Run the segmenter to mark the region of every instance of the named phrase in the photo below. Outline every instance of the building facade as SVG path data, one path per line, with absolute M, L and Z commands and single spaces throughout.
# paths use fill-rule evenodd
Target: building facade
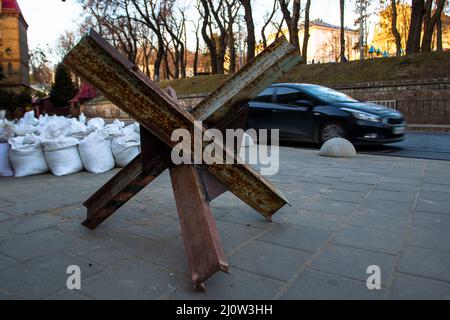
M 333 25 L 318 19 L 310 22 L 309 31 L 310 37 L 308 41 L 307 60 L 307 64 L 316 63 L 325 63 L 338 62 L 340 57 L 340 26 Z M 358 46 L 359 40 L 359 31 L 348 28 L 345 28 L 345 55 L 348 60 L 355 60 L 359 59 L 359 50 Z M 299 31 L 300 46 L 302 46 L 304 37 L 304 29 L 302 25 Z M 271 34 L 268 38 L 269 43 L 276 39 L 276 34 Z M 282 30 L 283 34 L 289 39 L 289 32 L 287 28 Z
M 19 6 L 16 0 L 0 0 L 0 89 L 5 89 L 19 92 L 30 87 L 29 64 L 29 57 L 27 37 L 27 32 L 28 26 L 23 16 Z

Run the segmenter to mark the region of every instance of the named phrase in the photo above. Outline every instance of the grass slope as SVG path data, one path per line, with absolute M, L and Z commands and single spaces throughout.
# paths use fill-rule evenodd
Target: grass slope
M 310 83 L 332 86 L 334 85 L 367 82 L 409 79 L 420 79 L 443 78 L 450 77 L 450 52 L 435 52 L 409 56 L 373 59 L 362 61 L 354 61 L 346 63 L 335 63 L 308 65 L 300 65 L 290 70 L 279 82 L 287 82 Z M 214 75 L 164 81 L 160 83 L 161 87 L 172 86 L 179 95 L 204 93 L 208 93 L 214 90 L 224 81 L 230 77 L 227 75 Z

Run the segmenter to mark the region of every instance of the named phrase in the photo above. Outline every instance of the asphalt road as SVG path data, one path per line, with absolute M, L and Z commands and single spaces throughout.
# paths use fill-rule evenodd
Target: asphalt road
M 363 146 L 358 148 L 358 152 L 363 153 L 382 155 L 401 157 L 430 159 L 450 161 L 450 133 L 421 133 L 415 132 L 413 133 L 408 133 L 405 140 L 399 143 L 381 146 Z
M 360 146 L 356 148 L 359 153 L 379 155 L 412 158 L 418 158 L 450 161 L 450 133 L 424 133 L 412 132 L 407 134 L 405 140 L 399 143 L 377 146 Z M 282 143 L 282 145 L 292 147 L 313 149 L 317 149 L 318 145 L 299 143 Z

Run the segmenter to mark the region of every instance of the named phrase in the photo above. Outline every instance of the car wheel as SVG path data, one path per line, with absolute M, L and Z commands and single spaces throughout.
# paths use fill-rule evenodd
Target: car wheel
M 324 124 L 321 129 L 320 136 L 322 144 L 323 143 L 330 139 L 335 138 L 344 138 L 346 137 L 346 133 L 344 128 L 341 124 L 334 122 L 331 122 Z

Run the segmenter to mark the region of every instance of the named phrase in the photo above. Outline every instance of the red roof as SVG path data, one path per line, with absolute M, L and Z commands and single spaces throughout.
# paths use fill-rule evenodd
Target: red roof
M 1 0 L 2 4 L 2 9 L 8 9 L 18 11 L 16 12 L 21 13 L 21 10 L 16 0 Z
M 88 83 L 84 83 L 74 98 L 69 101 L 70 102 L 79 102 L 82 100 L 89 100 L 94 98 L 97 96 L 96 89 L 89 84 Z

